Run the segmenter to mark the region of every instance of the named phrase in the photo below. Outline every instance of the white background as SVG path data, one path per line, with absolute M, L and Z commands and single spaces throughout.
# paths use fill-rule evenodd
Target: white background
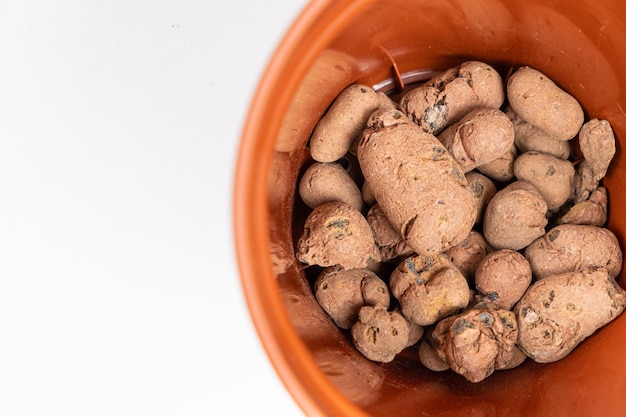
M 236 269 L 232 237 L 232 182 L 238 139 L 250 99 L 275 47 L 304 5 L 304 0 L 241 1 L 221 0 L 139 0 L 117 1 L 79 0 L 0 0 L 0 417 L 27 416 L 209 416 L 213 415 L 298 416 L 299 410 L 275 374 L 260 345 L 245 306 Z

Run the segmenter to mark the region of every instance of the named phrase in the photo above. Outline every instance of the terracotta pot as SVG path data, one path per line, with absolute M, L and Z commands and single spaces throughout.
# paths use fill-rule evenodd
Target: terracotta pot
M 320 0 L 311 2 L 286 34 L 267 68 L 252 103 L 240 143 L 235 184 L 234 219 L 236 245 L 242 284 L 250 313 L 271 362 L 290 393 L 307 415 L 316 416 L 568 416 L 614 416 L 626 414 L 626 315 L 621 316 L 588 339 L 564 360 L 550 364 L 537 364 L 530 360 L 514 370 L 500 371 L 476 385 L 451 372 L 436 373 L 425 370 L 410 353 L 385 366 L 365 360 L 319 308 L 312 295 L 307 274 L 294 258 L 293 242 L 302 227 L 303 213 L 295 194 L 297 178 L 308 161 L 306 143 L 314 125 L 339 91 L 353 82 L 365 83 L 382 90 L 393 90 L 469 59 L 489 62 L 506 76 L 509 70 L 523 64 L 539 69 L 580 100 L 587 115 L 610 120 L 619 142 L 615 161 L 605 180 L 610 194 L 610 228 L 616 233 L 624 249 L 626 218 L 620 214 L 626 207 L 626 160 L 622 157 L 621 144 L 626 138 L 626 18 L 622 0 L 579 0 L 543 2 L 527 0 L 379 0 Z

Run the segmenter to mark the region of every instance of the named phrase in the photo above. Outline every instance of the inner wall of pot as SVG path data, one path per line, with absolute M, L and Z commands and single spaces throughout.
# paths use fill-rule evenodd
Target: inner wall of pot
M 451 372 L 435 373 L 424 369 L 410 349 L 390 364 L 380 364 L 368 361 L 355 350 L 345 332 L 340 332 L 316 303 L 304 268 L 294 258 L 294 240 L 300 235 L 307 212 L 296 196 L 297 181 L 309 159 L 306 145 L 314 126 L 339 92 L 348 85 L 357 82 L 399 93 L 402 85 L 469 60 L 479 60 L 492 64 L 505 79 L 509 72 L 521 65 L 529 65 L 543 72 L 580 101 L 587 116 L 610 120 L 618 141 L 618 152 L 605 181 L 610 195 L 609 228 L 615 232 L 624 248 L 624 218 L 619 214 L 625 207 L 626 194 L 621 191 L 626 182 L 620 141 L 626 139 L 626 100 L 621 92 L 626 86 L 626 26 L 619 1 L 568 1 L 545 5 L 529 1 L 399 1 L 376 2 L 349 22 L 343 31 L 316 58 L 301 83 L 286 114 L 276 141 L 269 188 L 270 214 L 269 228 L 272 262 L 284 303 L 292 323 L 318 365 L 338 391 L 372 415 L 383 416 L 414 409 L 426 413 L 439 413 L 454 409 L 458 415 L 478 409 L 485 415 L 495 415 L 507 410 L 524 411 L 524 415 L 583 415 L 593 403 L 593 412 L 626 409 L 626 357 L 620 353 L 626 340 L 626 317 L 620 317 L 587 340 L 567 358 L 552 364 L 537 364 L 529 360 L 517 369 L 497 372 L 479 384 L 472 384 Z

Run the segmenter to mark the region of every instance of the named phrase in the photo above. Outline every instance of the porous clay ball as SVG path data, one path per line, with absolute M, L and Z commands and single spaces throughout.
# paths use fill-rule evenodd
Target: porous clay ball
M 458 122 L 444 130 L 437 138 L 441 142 L 460 165 L 465 173 L 477 167 L 493 161 L 503 155 L 514 143 L 514 130 L 510 120 L 501 110 L 489 108 L 479 108 L 471 111 Z
M 364 204 L 360 190 L 353 179 L 348 172 L 340 163 L 324 163 L 314 162 L 304 173 L 299 183 L 299 194 L 305 204 L 311 208 L 314 208 L 322 204 L 330 202 L 343 202 L 351 206 L 358 211 L 362 211 Z
M 598 187 L 600 182 L 607 172 L 609 166 L 616 152 L 616 147 L 614 133 L 608 121 L 596 119 L 592 119 L 583 125 L 579 134 L 579 141 L 580 149 L 584 159 L 576 168 L 576 174 L 574 180 L 574 194 L 575 202 L 580 202 L 586 200 L 593 191 Z
M 365 305 L 382 305 L 388 309 L 390 302 L 390 296 L 387 286 L 384 281 L 371 271 L 367 269 L 351 269 L 347 270 L 336 267 L 331 267 L 323 270 L 318 277 L 314 286 L 315 297 L 322 308 L 328 314 L 338 327 L 348 329 L 356 322 L 359 310 Z
M 469 309 L 457 315 L 443 319 L 436 326 L 432 336 L 436 346 L 436 352 L 450 367 L 454 371 L 474 383 L 482 381 L 493 373 L 497 369 L 502 369 L 508 366 L 515 357 L 514 349 L 518 334 L 518 329 L 515 317 L 512 311 L 497 309 Z
M 519 331 L 518 345 L 523 352 L 537 362 L 546 363 L 560 360 L 568 354 L 586 338 L 621 314 L 626 306 L 626 293 L 608 273 L 606 269 L 601 268 L 593 270 L 585 270 L 578 272 L 569 272 L 549 276 L 534 283 L 515 307 Z
M 412 322 L 424 326 L 432 324 L 447 315 L 452 314 L 458 310 L 467 306 L 470 294 L 467 281 L 460 271 L 455 267 L 445 255 L 440 255 L 436 257 L 413 255 L 402 261 L 391 274 L 390 281 L 390 289 L 393 295 L 398 299 L 403 315 Z
M 502 249 L 487 254 L 482 260 L 477 267 L 475 277 L 476 288 L 484 298 L 487 303 L 497 308 L 508 310 L 512 308 L 523 295 L 532 281 L 532 271 L 529 263 L 523 255 L 518 252 L 508 249 Z
M 310 139 L 310 147 L 311 157 L 318 162 L 335 162 L 347 154 L 352 143 L 362 132 L 370 113 L 379 108 L 380 100 L 377 94 L 371 87 L 361 84 L 354 84 L 345 88 L 332 103 L 327 111 L 321 118 L 315 127 Z
M 584 122 L 584 112 L 576 99 L 556 85 L 553 80 L 534 68 L 523 66 L 516 71 L 507 79 L 507 97 L 511 107 L 522 119 L 559 140 L 567 141 L 575 137 Z
M 611 277 L 615 278 L 621 272 L 623 261 L 623 256 L 618 239 L 609 229 L 585 225 L 563 224 L 554 227 L 548 232 L 536 240 L 524 250 L 524 255 L 529 262 L 535 278 L 540 279 L 551 275 L 588 269 L 605 268 Z
M 496 70 L 486 63 L 475 61 L 467 61 L 458 66 L 444 71 L 422 85 L 410 91 L 401 99 L 399 104 L 402 110 L 426 133 L 438 134 L 445 128 L 458 121 L 471 110 L 482 107 L 499 109 L 504 101 L 504 88 L 502 79 Z
M 549 211 L 554 211 L 558 209 L 567 201 L 571 194 L 575 169 L 573 165 L 570 161 L 560 159 L 552 155 L 540 152 L 533 151 L 529 151 L 520 155 L 516 160 L 514 164 L 514 169 L 515 177 L 519 180 L 524 180 L 530 182 L 539 191 L 546 203 Z
M 355 346 L 364 356 L 373 361 L 386 363 L 392 361 L 396 355 L 406 348 L 409 343 L 410 335 L 409 325 L 406 319 L 397 311 L 389 311 L 381 305 L 375 306 L 365 306 L 360 309 L 358 321 L 352 327 L 351 332 L 353 341 Z
M 436 256 L 448 248 L 461 242 L 470 232 L 474 224 L 476 212 L 473 196 L 467 188 L 464 175 L 458 164 L 434 136 L 424 132 L 399 111 L 391 110 L 376 110 L 370 117 L 358 149 L 358 158 L 363 175 L 377 202 L 393 226 L 416 253 L 428 256 Z
M 545 233 L 545 227 L 549 221 L 546 216 L 547 210 L 547 204 L 537 189 L 527 181 L 515 181 L 496 193 L 487 206 L 483 222 L 483 233 L 486 240 L 496 249 L 508 248 L 514 250 L 519 250 L 527 246 Z
M 338 265 L 346 269 L 357 268 L 366 268 L 370 259 L 380 262 L 380 254 L 377 247 L 370 227 L 365 217 L 359 212 L 346 203 L 330 202 L 317 207 L 312 211 L 305 221 L 304 232 L 297 245 L 297 257 L 301 262 L 325 267 Z

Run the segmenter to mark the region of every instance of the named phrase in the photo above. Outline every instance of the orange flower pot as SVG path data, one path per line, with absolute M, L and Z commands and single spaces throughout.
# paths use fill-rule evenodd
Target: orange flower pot
M 592 416 L 626 416 L 626 314 L 619 317 L 579 345 L 566 359 L 550 364 L 538 364 L 530 360 L 514 370 L 499 371 L 476 385 L 451 372 L 435 373 L 427 370 L 408 354 L 388 364 L 371 363 L 354 349 L 349 339 L 335 327 L 314 300 L 305 272 L 294 257 L 293 240 L 303 220 L 295 205 L 297 178 L 307 160 L 306 144 L 314 125 L 337 94 L 350 83 L 364 83 L 382 90 L 393 90 L 469 59 L 488 62 L 505 75 L 508 69 L 523 64 L 539 69 L 579 100 L 588 116 L 610 120 L 618 141 L 616 158 L 605 180 L 610 196 L 609 228 L 614 231 L 624 249 L 626 218 L 620 213 L 626 209 L 626 162 L 620 146 L 626 139 L 626 17 L 622 0 L 568 0 L 545 2 L 533 0 L 316 0 L 306 7 L 279 45 L 257 89 L 240 142 L 235 183 L 234 216 L 235 239 L 241 279 L 250 314 L 271 363 L 298 405 L 310 416 Z

